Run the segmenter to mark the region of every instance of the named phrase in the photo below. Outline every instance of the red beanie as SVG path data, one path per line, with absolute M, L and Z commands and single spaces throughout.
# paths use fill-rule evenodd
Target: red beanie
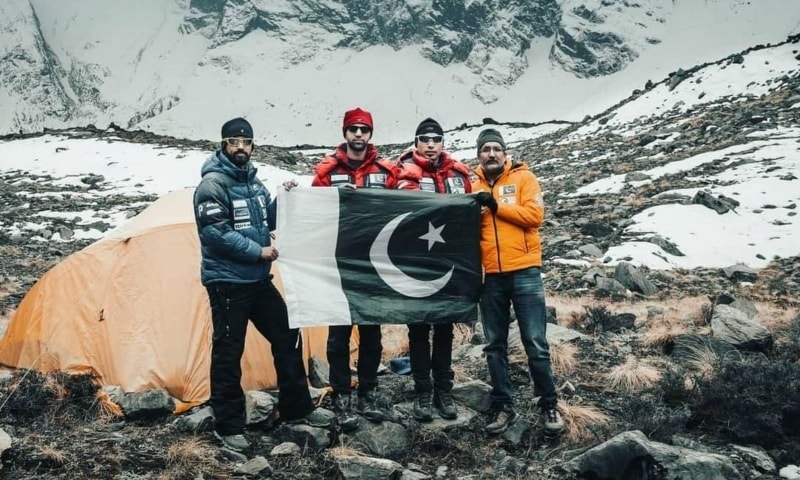
M 343 135 L 346 128 L 355 124 L 363 124 L 374 130 L 372 115 L 367 111 L 363 110 L 360 108 L 356 108 L 351 110 L 346 111 L 344 117 L 342 127 Z

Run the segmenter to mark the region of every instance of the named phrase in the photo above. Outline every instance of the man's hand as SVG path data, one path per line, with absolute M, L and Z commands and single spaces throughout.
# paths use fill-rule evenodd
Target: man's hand
M 270 246 L 266 247 L 262 247 L 260 257 L 263 259 L 273 261 L 278 258 L 278 251 L 275 247 Z
M 356 185 L 355 185 L 351 183 L 345 183 L 338 185 L 339 188 L 343 188 L 356 190 L 357 189 Z
M 291 179 L 282 183 L 283 188 L 287 191 L 289 191 L 299 185 L 297 181 L 295 179 Z
M 478 192 L 475 196 L 476 201 L 481 205 L 490 209 L 493 213 L 497 212 L 498 205 L 496 201 L 490 192 Z

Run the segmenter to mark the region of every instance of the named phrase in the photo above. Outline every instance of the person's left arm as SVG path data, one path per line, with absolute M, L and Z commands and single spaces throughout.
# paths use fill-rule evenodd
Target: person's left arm
M 544 208 L 542 192 L 538 181 L 535 175 L 529 171 L 519 172 L 514 176 L 518 179 L 517 186 L 520 188 L 516 195 L 516 203 L 502 203 L 502 195 L 498 200 L 498 207 L 496 215 L 499 218 L 524 228 L 539 228 L 543 222 L 544 216 Z

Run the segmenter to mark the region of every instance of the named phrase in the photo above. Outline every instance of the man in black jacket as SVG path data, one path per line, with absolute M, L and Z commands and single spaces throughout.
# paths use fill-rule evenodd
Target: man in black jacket
M 208 292 L 212 313 L 213 332 L 211 354 L 211 403 L 215 416 L 215 435 L 226 447 L 239 451 L 247 449 L 250 444 L 244 436 L 245 410 L 245 397 L 241 387 L 241 359 L 244 349 L 246 331 L 249 319 L 271 345 L 279 388 L 278 409 L 282 420 L 321 426 L 329 426 L 330 420 L 315 410 L 309 394 L 302 355 L 302 340 L 297 329 L 289 329 L 286 303 L 272 282 L 271 265 L 278 257 L 278 250 L 271 245 L 270 232 L 276 228 L 276 207 L 269 192 L 256 176 L 257 170 L 249 160 L 254 148 L 252 127 L 244 118 L 235 118 L 222 125 L 222 146 L 201 168 L 202 179 L 194 194 L 195 216 L 200 239 L 202 256 L 201 279 Z

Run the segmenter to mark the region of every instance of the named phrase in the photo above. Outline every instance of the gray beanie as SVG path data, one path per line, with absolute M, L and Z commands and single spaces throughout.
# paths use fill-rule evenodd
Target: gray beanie
M 477 139 L 477 150 L 479 154 L 484 144 L 490 142 L 498 142 L 505 150 L 506 145 L 501 134 L 497 130 L 489 128 L 480 132 Z

